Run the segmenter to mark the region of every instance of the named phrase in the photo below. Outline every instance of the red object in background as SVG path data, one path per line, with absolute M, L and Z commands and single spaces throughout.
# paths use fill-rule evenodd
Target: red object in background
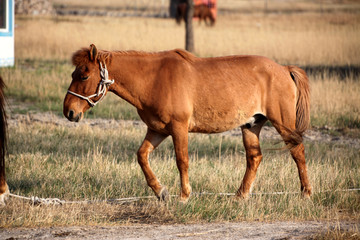
M 194 5 L 199 5 L 203 4 L 207 5 L 213 15 L 214 19 L 216 19 L 217 13 L 217 6 L 216 4 L 217 0 L 194 0 Z

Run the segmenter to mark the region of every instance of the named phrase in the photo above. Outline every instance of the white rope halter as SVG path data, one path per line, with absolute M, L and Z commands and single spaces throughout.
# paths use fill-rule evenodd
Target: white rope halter
M 108 77 L 108 71 L 106 67 L 106 65 L 104 62 L 104 67 L 103 67 L 101 62 L 99 62 L 101 71 L 100 72 L 101 80 L 98 87 L 98 92 L 94 94 L 88 96 L 84 96 L 76 93 L 69 90 L 67 92 L 73 95 L 85 100 L 93 107 L 100 102 L 101 102 L 104 97 L 109 86 L 114 83 L 114 80 L 109 80 Z M 98 101 L 94 102 L 91 98 L 100 96 L 101 95 L 100 99 Z

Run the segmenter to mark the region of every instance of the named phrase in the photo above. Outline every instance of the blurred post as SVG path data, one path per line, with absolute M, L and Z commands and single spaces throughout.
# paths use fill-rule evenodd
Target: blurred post
M 319 2 L 320 8 L 321 15 L 323 12 L 323 0 L 320 0 Z
M 268 12 L 268 0 L 265 0 L 264 13 L 267 14 Z
M 187 3 L 186 18 L 185 24 L 186 28 L 186 39 L 185 48 L 187 51 L 194 52 L 194 40 L 193 27 L 192 23 L 194 12 L 194 5 L 193 0 L 186 0 Z

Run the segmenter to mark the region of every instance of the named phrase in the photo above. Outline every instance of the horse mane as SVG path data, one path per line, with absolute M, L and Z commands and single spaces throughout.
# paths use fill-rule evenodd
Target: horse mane
M 194 62 L 195 58 L 195 56 L 191 53 L 185 50 L 181 49 L 174 49 L 176 50 L 172 50 L 177 54 L 180 55 L 182 58 L 191 63 Z
M 100 62 L 105 62 L 107 59 L 110 63 L 112 58 L 113 57 L 117 55 L 136 56 L 152 56 L 160 54 L 165 54 L 174 53 L 176 54 L 185 60 L 192 63 L 195 59 L 195 56 L 191 53 L 185 50 L 181 49 L 175 49 L 175 50 L 159 52 L 152 52 L 136 51 L 132 50 L 124 51 L 112 51 L 98 50 L 97 56 L 97 60 Z M 74 53 L 72 57 L 72 63 L 74 66 L 78 66 L 81 64 L 87 64 L 90 60 L 90 49 L 88 48 L 82 48 Z
M 118 51 L 108 52 L 111 54 L 111 58 L 113 55 L 117 55 L 136 56 L 145 56 L 143 57 L 150 56 L 161 55 L 165 54 L 174 53 L 189 62 L 193 62 L 195 60 L 195 56 L 191 53 L 185 50 L 181 49 L 174 49 L 174 50 L 158 52 L 153 52 L 137 51 L 133 50 L 123 51 Z
M 82 48 L 74 53 L 72 57 L 72 64 L 75 66 L 77 66 L 81 64 L 82 63 L 87 63 L 89 62 L 90 50 L 87 48 Z
M 81 64 L 87 64 L 90 60 L 90 49 L 88 48 L 82 48 L 74 53 L 72 57 L 72 64 L 75 66 L 77 66 Z M 112 54 L 111 53 L 110 51 L 99 50 L 97 56 L 97 60 L 101 62 L 105 62 L 105 60 L 110 59 Z

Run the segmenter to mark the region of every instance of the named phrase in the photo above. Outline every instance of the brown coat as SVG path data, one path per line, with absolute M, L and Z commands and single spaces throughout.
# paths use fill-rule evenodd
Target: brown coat
M 226 131 L 241 125 L 247 157 L 247 169 L 242 183 L 237 193 L 239 197 L 246 197 L 255 178 L 256 170 L 262 158 L 258 137 L 262 126 L 268 120 L 273 124 L 289 147 L 298 168 L 301 182 L 301 189 L 306 197 L 311 194 L 311 187 L 308 181 L 302 135 L 309 125 L 309 88 L 308 79 L 304 71 L 294 66 L 282 66 L 265 57 L 253 56 L 234 56 L 210 58 L 199 58 L 183 50 L 176 50 L 157 53 L 97 51 L 95 46 L 91 45 L 90 49 L 81 49 L 73 55 L 73 63 L 76 67 L 69 90 L 78 94 L 86 96 L 96 93 L 100 80 L 99 62 L 106 63 L 110 79 L 114 79 L 114 84 L 108 86 L 108 90 L 124 99 L 137 108 L 139 115 L 149 128 L 143 143 L 138 152 L 138 161 L 143 170 L 148 184 L 160 199 L 166 198 L 167 194 L 166 188 L 160 184 L 148 163 L 148 156 L 168 135 L 172 136 L 175 148 L 177 164 L 180 172 L 181 182 L 181 200 L 186 201 L 191 191 L 188 176 L 188 132 L 216 133 Z M 88 102 L 72 94 L 67 94 L 64 101 L 64 114 L 70 121 L 80 121 L 84 112 L 91 107 Z M 100 96 L 93 98 L 96 103 Z

